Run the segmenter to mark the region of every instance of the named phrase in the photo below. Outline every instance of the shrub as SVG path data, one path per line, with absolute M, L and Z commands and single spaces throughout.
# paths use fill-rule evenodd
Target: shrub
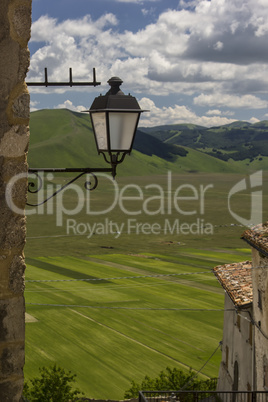
M 43 367 L 39 369 L 41 377 L 36 377 L 30 380 L 32 387 L 26 382 L 24 386 L 23 395 L 24 401 L 35 402 L 66 402 L 71 401 L 78 400 L 78 395 L 82 393 L 77 389 L 73 390 L 70 384 L 74 382 L 76 375 L 71 373 L 70 371 L 66 372 L 63 368 L 57 367 L 55 363 L 55 365 L 49 368 Z

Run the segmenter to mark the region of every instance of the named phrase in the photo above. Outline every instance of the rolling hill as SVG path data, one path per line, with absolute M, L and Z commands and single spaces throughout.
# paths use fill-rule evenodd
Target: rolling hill
M 142 128 L 137 131 L 132 154 L 126 157 L 123 165 L 118 167 L 118 175 L 141 175 L 162 174 L 169 170 L 176 172 L 241 172 L 259 169 L 268 169 L 268 159 L 266 155 L 257 159 L 230 160 L 219 157 L 219 152 L 223 152 L 223 146 L 229 146 L 232 140 L 228 141 L 228 135 L 232 138 L 233 131 L 241 128 L 231 126 L 223 128 L 207 129 L 189 124 L 189 125 L 164 126 L 147 129 Z M 102 157 L 97 154 L 96 147 L 89 116 L 85 114 L 73 112 L 66 109 L 58 110 L 41 110 L 32 113 L 30 121 L 30 144 L 28 156 L 29 167 L 107 167 Z M 260 136 L 265 135 L 265 121 L 262 125 L 258 124 L 255 130 L 250 127 L 250 134 L 245 134 L 245 143 L 242 151 L 246 151 L 254 141 L 255 150 L 259 144 L 259 152 L 264 152 L 265 147 L 261 147 L 262 141 Z M 237 133 L 237 140 L 233 143 L 236 150 L 241 142 Z M 255 136 L 253 141 L 251 131 L 258 132 Z M 232 151 L 226 148 L 224 154 Z M 214 137 L 213 142 L 210 136 Z
M 231 159 L 234 161 L 243 161 L 248 159 L 249 163 L 256 161 L 262 161 L 264 157 L 268 157 L 268 121 L 263 121 L 255 124 L 251 124 L 247 122 L 238 121 L 227 125 L 209 128 L 192 125 L 170 125 L 151 128 L 141 128 L 142 131 L 160 140 L 166 144 L 190 147 L 215 157 L 220 160 L 227 161 Z

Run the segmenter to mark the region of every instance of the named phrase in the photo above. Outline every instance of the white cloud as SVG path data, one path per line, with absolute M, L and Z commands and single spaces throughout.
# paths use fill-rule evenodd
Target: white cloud
M 97 67 L 97 79 L 105 83 L 110 76 L 118 74 L 127 84 L 127 89 L 132 92 L 160 96 L 187 94 L 194 97 L 193 105 L 204 106 L 215 110 L 222 107 L 237 109 L 245 108 L 260 109 L 267 107 L 268 79 L 267 69 L 268 59 L 267 47 L 268 37 L 268 7 L 267 0 L 201 0 L 185 1 L 181 0 L 177 10 L 169 9 L 161 14 L 156 21 L 135 32 L 128 31 L 122 32 L 118 29 L 120 22 L 114 14 L 107 13 L 94 21 L 89 14 L 79 19 L 70 19 L 61 22 L 48 16 L 42 16 L 32 24 L 32 42 L 41 43 L 39 50 L 32 54 L 28 80 L 35 80 L 43 81 L 43 67 L 48 67 L 50 81 L 68 81 L 69 66 L 73 68 L 73 80 L 89 79 L 93 67 Z M 202 119 L 182 105 L 161 110 L 161 114 L 177 120 L 177 112 L 187 115 L 192 119 Z M 211 115 L 210 110 L 202 120 L 217 118 L 226 119 L 227 113 Z M 128 3 L 151 4 L 155 0 L 115 0 Z M 45 93 L 46 89 L 31 88 L 31 92 Z M 49 90 L 63 94 L 67 88 Z M 143 8 L 144 15 L 148 12 Z
M 208 115 L 218 115 L 218 116 L 222 114 L 222 112 L 220 110 L 216 109 L 214 110 L 209 110 L 205 113 Z
M 33 112 L 38 110 L 38 107 L 37 107 L 39 103 L 40 102 L 31 100 L 30 103 L 30 111 Z
M 129 3 L 143 4 L 147 2 L 156 2 L 161 0 L 115 0 L 116 2 Z
M 56 106 L 54 106 L 54 109 L 67 109 L 78 112 L 81 112 L 86 110 L 86 107 L 81 105 L 77 106 L 73 105 L 73 104 L 70 100 L 66 100 L 65 102 Z
M 147 98 L 142 98 L 139 102 L 140 106 L 145 109 L 150 110 L 150 113 L 144 113 L 141 119 L 140 126 L 152 127 L 167 124 L 173 124 L 190 123 L 208 127 L 222 125 L 231 123 L 236 120 L 223 117 L 218 115 L 214 115 L 210 117 L 206 116 L 199 116 L 185 106 L 176 105 L 172 107 L 168 107 L 158 108 L 155 104 L 151 99 Z
M 86 78 L 96 64 L 102 66 L 103 54 L 109 60 L 113 60 L 121 54 L 117 50 L 115 37 L 111 34 L 109 29 L 117 24 L 117 18 L 112 14 L 106 14 L 93 22 L 88 14 L 81 19 L 68 20 L 60 22 L 53 18 L 46 16 L 40 17 L 32 26 L 32 42 L 45 42 L 46 44 L 42 46 L 32 55 L 31 59 L 30 72 L 28 75 L 29 82 L 34 76 L 43 81 L 43 71 L 44 67 L 48 67 L 51 81 L 64 81 L 65 77 L 68 76 L 69 67 L 73 67 L 73 73 L 77 79 Z M 107 74 L 108 68 L 104 66 L 102 68 L 98 68 L 98 72 Z
M 221 41 L 218 41 L 213 47 L 215 50 L 220 51 L 223 49 L 224 45 Z
M 141 11 L 144 17 L 145 16 L 150 15 L 154 15 L 155 11 L 155 8 L 153 7 L 151 7 L 148 9 L 145 8 L 141 9 Z
M 233 116 L 234 114 L 234 112 L 232 111 L 228 111 L 224 110 L 224 111 L 218 109 L 214 109 L 212 110 L 208 110 L 206 113 L 206 115 L 211 116 Z
M 105 14 L 95 21 L 92 20 L 90 15 L 86 15 L 80 19 L 68 19 L 64 21 L 59 23 L 57 19 L 50 17 L 46 15 L 40 17 L 37 21 L 33 22 L 31 30 L 31 42 L 57 42 L 58 36 L 65 35 L 74 40 L 74 37 L 86 37 L 95 36 L 102 32 L 105 27 L 110 25 L 113 26 L 117 25 L 118 23 L 116 16 L 110 13 Z
M 260 122 L 260 120 L 254 117 L 253 117 L 248 121 L 253 124 Z
M 197 1 L 194 9 L 169 10 L 161 14 L 156 22 L 135 33 L 128 31 L 120 33 L 115 29 L 120 23 L 114 14 L 107 13 L 94 22 L 89 14 L 80 19 L 71 19 L 61 22 L 47 16 L 42 16 L 32 25 L 32 41 L 38 41 L 47 43 L 32 56 L 30 77 L 39 73 L 42 64 L 42 71 L 45 65 L 52 69 L 52 75 L 58 78 L 71 64 L 78 77 L 84 77 L 94 65 L 107 78 L 109 71 L 114 71 L 117 63 L 121 60 L 121 68 L 124 63 L 129 64 L 130 60 L 134 60 L 134 64 L 143 65 L 142 77 L 133 70 L 128 72 L 127 76 L 135 77 L 133 81 L 146 83 L 150 90 L 155 82 L 191 83 L 193 90 L 200 91 L 200 83 L 218 81 L 234 80 L 238 82 L 264 79 L 268 88 L 268 74 L 263 75 L 263 67 L 268 61 L 268 57 L 266 49 L 268 36 L 263 41 L 266 31 L 262 27 L 262 37 L 258 34 L 259 26 L 264 26 L 264 22 L 257 25 L 261 15 L 266 15 L 259 11 L 252 0 L 238 0 L 234 2 L 230 0 Z M 259 1 L 259 7 L 267 12 L 268 8 Z M 252 77 L 252 66 L 260 66 Z M 173 86 L 175 93 L 179 87 Z
M 208 95 L 202 94 L 194 98 L 194 104 L 201 106 L 215 106 L 215 105 L 234 108 L 245 108 L 260 109 L 268 107 L 268 101 L 259 98 L 253 95 L 245 95 L 240 97 L 235 95 L 222 94 L 218 93 L 216 94 L 212 94 Z

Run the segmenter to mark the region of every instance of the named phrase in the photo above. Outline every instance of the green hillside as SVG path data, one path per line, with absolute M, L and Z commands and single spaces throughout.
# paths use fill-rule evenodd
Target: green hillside
M 258 161 L 254 160 L 254 165 L 247 159 L 230 163 L 212 152 L 206 152 L 194 145 L 193 139 L 197 132 L 205 128 L 188 124 L 181 127 L 184 131 L 176 132 L 170 130 L 171 126 L 166 126 L 172 135 L 172 140 L 164 143 L 160 139 L 153 136 L 153 129 L 149 129 L 145 132 L 138 129 L 134 144 L 134 149 L 131 156 L 127 156 L 122 166 L 118 166 L 117 172 L 120 176 L 133 175 L 143 175 L 162 174 L 169 169 L 175 173 L 186 172 L 224 172 L 229 173 L 261 168 L 268 169 L 268 157 L 259 157 Z M 102 157 L 98 156 L 90 120 L 88 114 L 76 113 L 65 109 L 61 110 L 43 110 L 32 113 L 30 123 L 30 144 L 28 156 L 29 167 L 108 167 Z M 179 138 L 187 138 L 183 146 L 177 144 Z M 222 137 L 217 136 L 213 144 L 216 148 L 218 140 Z
M 198 150 L 208 155 L 229 163 L 238 162 L 238 166 L 243 166 L 250 169 L 268 169 L 268 121 L 264 121 L 253 124 L 241 121 L 237 121 L 223 126 L 207 128 L 199 126 L 189 125 L 173 125 L 161 126 L 150 128 L 141 128 L 141 130 L 160 140 L 165 144 L 176 145 Z

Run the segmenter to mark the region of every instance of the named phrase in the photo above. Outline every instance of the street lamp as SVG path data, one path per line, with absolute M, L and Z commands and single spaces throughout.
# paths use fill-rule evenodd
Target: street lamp
M 85 168 L 29 168 L 28 172 L 35 175 L 38 179 L 39 185 L 37 189 L 35 183 L 29 181 L 28 190 L 31 193 L 36 193 L 41 189 L 43 184 L 39 172 L 63 172 L 65 173 L 74 172 L 79 174 L 47 198 L 38 204 L 26 204 L 32 206 L 37 206 L 46 202 L 79 178 L 85 174 L 91 174 L 94 179 L 94 183 L 86 182 L 85 189 L 93 190 L 97 187 L 98 181 L 95 173 L 105 172 L 106 173 L 110 172 L 114 178 L 116 175 L 116 168 L 118 164 L 122 163 L 126 155 L 131 152 L 139 120 L 141 113 L 145 111 L 141 109 L 135 97 L 130 95 L 126 95 L 121 91 L 120 86 L 123 82 L 119 77 L 112 77 L 108 82 L 111 87 L 109 91 L 103 96 L 101 95 L 95 98 L 90 109 L 84 112 L 89 112 L 98 152 L 103 155 L 105 161 L 112 166 L 109 168 L 93 168 L 89 167 Z
M 130 95 L 126 95 L 121 91 L 120 86 L 123 82 L 119 77 L 112 77 L 108 82 L 111 87 L 105 96 L 101 95 L 94 100 L 89 111 L 98 152 L 104 156 L 105 161 L 111 164 L 113 178 L 116 174 L 116 166 L 124 160 L 126 154 L 130 154 L 133 144 L 140 115 L 144 110 L 141 109 L 135 97 Z

